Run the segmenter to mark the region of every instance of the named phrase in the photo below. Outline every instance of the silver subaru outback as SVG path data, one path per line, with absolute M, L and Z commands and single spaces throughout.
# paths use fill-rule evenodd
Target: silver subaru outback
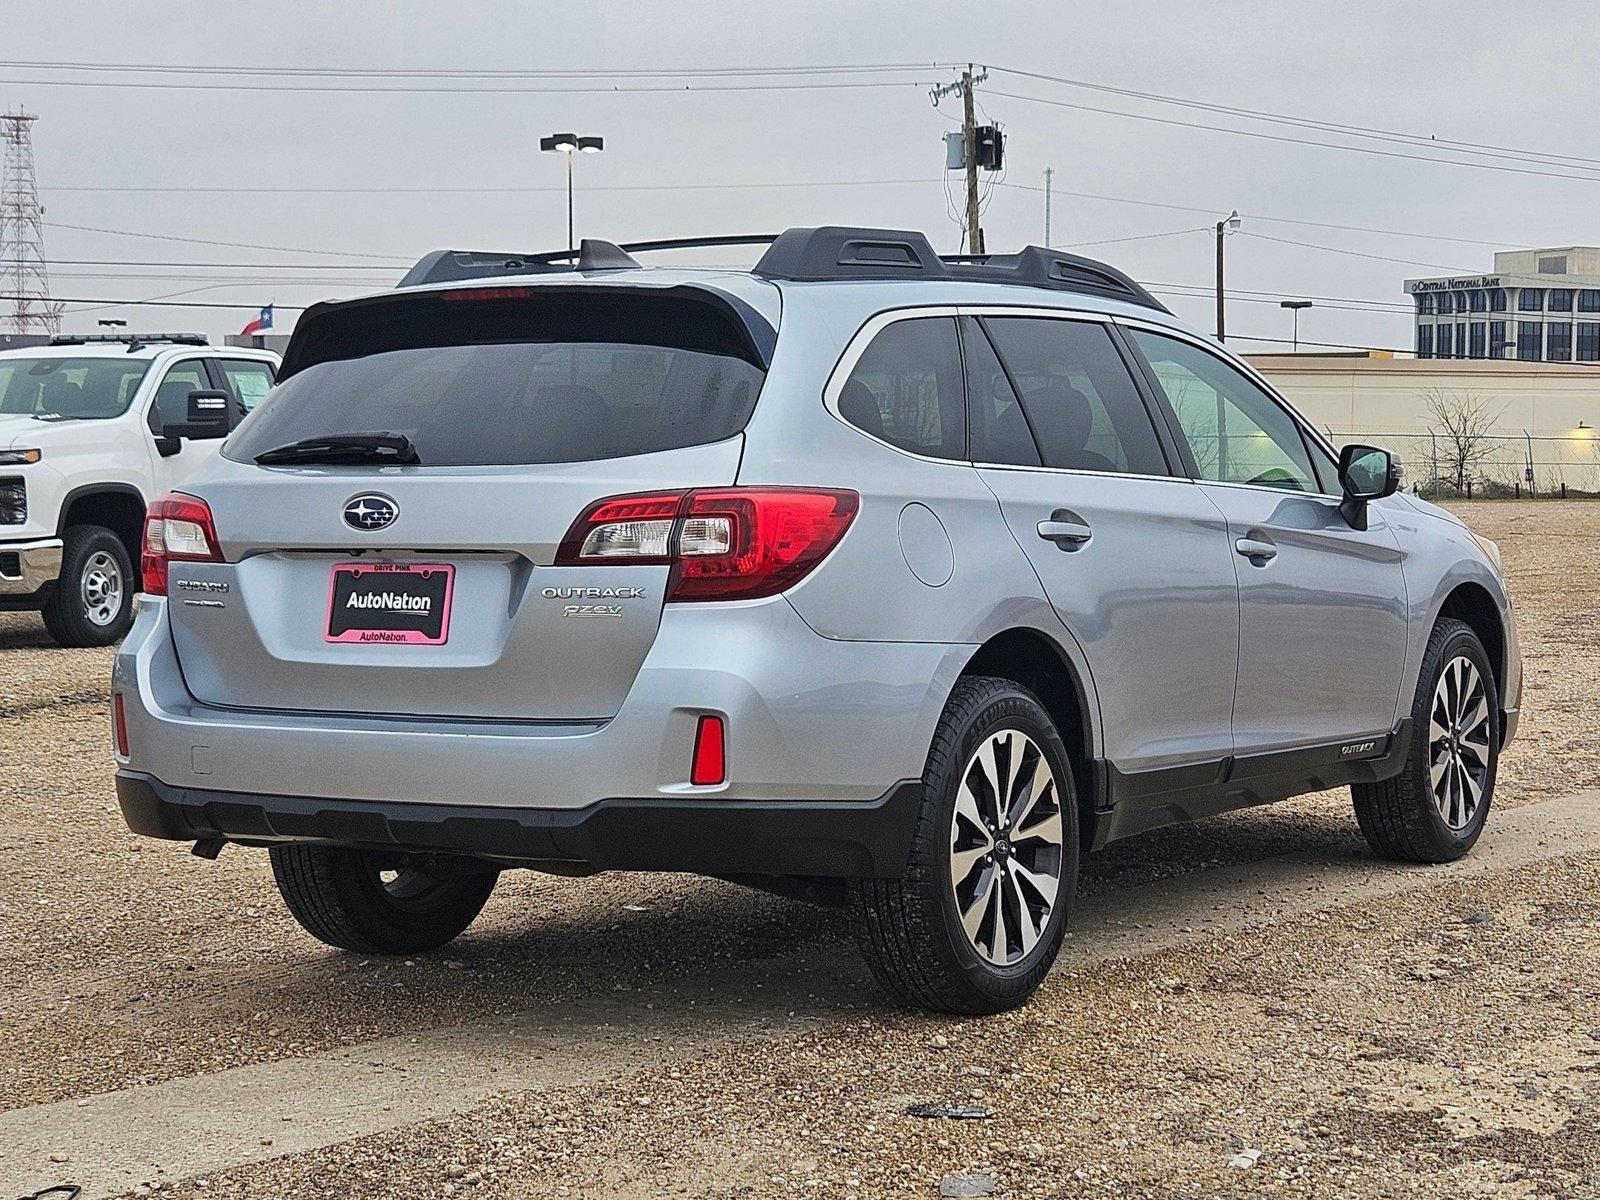
M 940 259 L 920 233 L 824 226 L 755 240 L 770 243 L 752 271 L 643 269 L 626 248 L 589 240 L 579 251 L 527 256 L 447 251 L 428 256 L 391 292 L 312 307 L 296 328 L 276 389 L 231 433 L 215 466 L 149 511 L 138 617 L 115 662 L 113 717 L 119 800 L 131 829 L 215 856 L 225 843 L 267 848 L 285 904 L 312 936 L 347 950 L 410 954 L 443 945 L 475 919 L 504 868 L 574 875 L 616 869 L 694 872 L 845 905 L 877 979 L 909 1003 L 938 1011 L 985 1014 L 1019 1004 L 1040 983 L 1060 947 L 1082 853 L 1154 827 L 1349 783 L 1359 826 L 1378 855 L 1405 862 L 1446 862 L 1471 849 L 1490 811 L 1498 756 L 1517 724 L 1521 657 L 1496 549 L 1446 512 L 1398 492 L 1399 464 L 1379 447 L 1333 447 L 1244 363 L 1177 322 L 1144 288 L 1106 264 L 1036 247 L 981 259 Z

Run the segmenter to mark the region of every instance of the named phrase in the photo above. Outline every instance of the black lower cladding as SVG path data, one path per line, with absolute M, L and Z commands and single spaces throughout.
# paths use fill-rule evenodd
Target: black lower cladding
M 1094 814 L 1093 847 L 1156 828 L 1350 784 L 1388 779 L 1403 770 L 1410 744 L 1411 720 L 1405 717 L 1390 732 L 1290 750 L 1228 758 L 1153 771 L 1125 773 L 1106 763 L 1104 794 L 1110 803 Z
M 720 876 L 738 873 L 852 878 L 893 878 L 904 872 L 920 804 L 921 783 L 905 780 L 874 801 L 746 801 L 700 797 L 613 798 L 573 811 L 309 798 L 174 787 L 144 773 L 118 772 L 117 791 L 124 818 L 133 832 L 169 840 L 207 842 L 219 839 L 254 845 L 301 842 L 475 856 L 510 863 L 577 863 L 603 869 L 681 871 Z

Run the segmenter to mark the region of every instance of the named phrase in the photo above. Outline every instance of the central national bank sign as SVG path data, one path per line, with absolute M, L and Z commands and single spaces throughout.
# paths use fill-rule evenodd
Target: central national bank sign
M 1502 284 L 1499 276 L 1484 275 L 1480 276 L 1443 279 L 1418 280 L 1411 283 L 1410 289 L 1413 294 L 1428 292 L 1496 288 Z

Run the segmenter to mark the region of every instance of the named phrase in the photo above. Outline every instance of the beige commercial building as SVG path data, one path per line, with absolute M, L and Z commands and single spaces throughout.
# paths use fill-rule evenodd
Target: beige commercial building
M 1452 410 L 1478 409 L 1491 449 L 1477 470 L 1479 477 L 1510 485 L 1525 482 L 1530 463 L 1538 492 L 1568 488 L 1600 492 L 1600 365 L 1563 362 L 1416 359 L 1362 354 L 1246 355 L 1248 361 L 1337 444 L 1367 440 L 1398 452 L 1406 464 L 1408 481 L 1427 485 L 1431 466 L 1450 460 L 1440 441 L 1441 422 L 1429 406 L 1441 402 Z

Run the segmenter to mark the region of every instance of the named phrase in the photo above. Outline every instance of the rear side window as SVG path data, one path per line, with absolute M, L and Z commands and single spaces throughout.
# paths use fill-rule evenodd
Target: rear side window
M 1051 318 L 986 318 L 984 323 L 1018 391 L 1045 467 L 1164 476 L 1169 472 L 1154 426 L 1132 378 L 1108 331 L 1100 323 Z
M 263 361 L 223 359 L 217 362 L 245 413 L 252 411 L 272 387 L 274 380 L 270 365 Z
M 879 331 L 860 358 L 841 391 L 837 403 L 839 415 L 850 424 L 901 449 L 932 457 L 954 459 L 965 458 L 965 410 L 961 360 L 954 317 L 936 317 L 899 320 Z
M 331 313 L 308 335 L 301 361 L 313 360 L 277 385 L 270 402 L 255 408 L 225 445 L 223 454 L 239 462 L 306 438 L 362 433 L 401 433 L 412 441 L 422 466 L 505 465 L 579 462 L 632 456 L 721 441 L 740 432 L 748 422 L 765 376 L 733 320 L 710 303 L 667 294 L 517 288 L 480 301 L 470 290 L 458 301 L 435 295 Z

